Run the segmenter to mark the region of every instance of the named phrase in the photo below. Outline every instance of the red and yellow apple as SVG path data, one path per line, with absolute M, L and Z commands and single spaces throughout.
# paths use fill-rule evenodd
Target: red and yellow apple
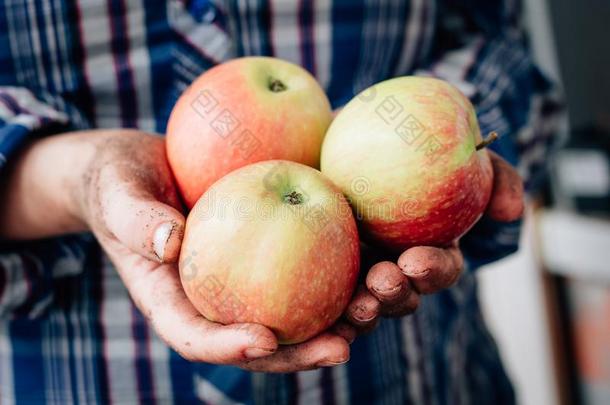
M 328 99 L 314 78 L 303 68 L 282 60 L 265 57 L 243 57 L 214 67 L 195 80 L 179 99 L 171 113 L 167 130 L 167 153 L 169 162 L 184 200 L 188 207 L 192 207 L 201 195 L 217 180 L 231 171 L 251 163 L 273 159 L 285 159 L 318 168 L 321 144 L 332 117 Z
M 359 242 L 356 223 L 349 205 L 340 191 L 317 170 L 298 163 L 274 160 L 248 165 L 225 176 L 209 188 L 193 208 L 188 217 L 179 265 L 181 280 L 186 294 L 197 310 L 209 320 L 226 324 L 252 322 L 267 326 L 276 334 L 280 343 L 287 344 L 302 342 L 330 327 L 343 312 L 351 297 L 357 280 L 360 259 Z
M 366 90 L 349 102 L 333 121 L 324 140 L 321 157 L 321 172 L 332 180 L 348 198 L 360 219 L 364 236 L 389 248 L 402 249 L 417 245 L 445 246 L 463 234 L 481 217 L 491 195 L 493 174 L 489 157 L 484 148 L 478 148 L 482 140 L 474 108 L 468 99 L 456 88 L 445 81 L 426 77 L 402 77 L 379 83 Z

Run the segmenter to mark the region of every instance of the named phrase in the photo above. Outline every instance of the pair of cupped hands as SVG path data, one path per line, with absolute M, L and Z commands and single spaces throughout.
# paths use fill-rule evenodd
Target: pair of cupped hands
M 69 206 L 66 222 L 73 221 L 66 229 L 75 230 L 80 228 L 92 231 L 114 264 L 133 300 L 161 338 L 187 360 L 238 366 L 247 370 L 273 372 L 291 372 L 341 364 L 349 360 L 351 343 L 358 335 L 373 330 L 380 317 L 402 317 L 415 311 L 423 294 L 431 294 L 451 286 L 463 272 L 464 261 L 457 242 L 446 248 L 424 246 L 412 247 L 399 255 L 376 258 L 371 267 L 361 269 L 361 282 L 341 319 L 330 329 L 303 343 L 285 346 L 279 344 L 272 331 L 260 324 L 241 324 L 223 325 L 206 320 L 190 303 L 182 289 L 177 265 L 185 222 L 185 218 L 166 158 L 163 138 L 133 130 L 99 130 L 56 136 L 40 141 L 28 149 L 18 166 L 29 165 L 20 176 L 37 165 L 47 169 L 49 156 L 70 156 L 71 163 L 61 163 L 67 179 L 47 179 L 48 188 L 54 184 L 68 191 L 57 206 Z M 493 193 L 485 214 L 498 221 L 511 221 L 519 218 L 523 210 L 523 185 L 515 169 L 494 153 L 490 152 L 494 173 Z M 22 188 L 27 179 L 20 179 L 18 171 L 11 182 Z M 373 256 L 380 256 L 379 251 L 363 248 L 363 255 L 372 252 Z M 371 263 L 370 259 L 363 258 L 362 263 Z

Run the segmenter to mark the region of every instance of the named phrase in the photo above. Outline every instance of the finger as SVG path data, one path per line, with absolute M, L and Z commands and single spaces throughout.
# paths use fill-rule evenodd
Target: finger
M 390 303 L 401 297 L 404 293 L 408 285 L 408 280 L 399 267 L 394 263 L 388 261 L 384 261 L 376 264 L 371 267 L 366 277 L 366 285 L 370 292 L 382 303 Z
M 258 324 L 234 324 L 226 326 L 209 321 L 197 312 L 185 296 L 179 295 L 174 287 L 166 293 L 167 297 L 158 299 L 153 303 L 143 301 L 142 308 L 148 311 L 150 322 L 161 338 L 165 341 L 184 358 L 190 361 L 197 361 L 218 364 L 237 364 L 244 361 L 272 355 L 277 349 L 278 345 L 276 337 L 270 329 Z
M 380 304 L 379 300 L 372 295 L 365 286 L 359 286 L 357 291 L 352 300 L 349 304 L 345 312 L 345 316 L 348 321 L 359 329 L 364 328 L 375 323 L 376 319 L 379 314 Z
M 175 265 L 160 265 L 147 260 L 136 254 L 130 252 L 118 242 L 112 239 L 101 237 L 100 241 L 118 270 L 136 305 L 152 325 L 158 335 L 171 347 L 187 360 L 206 362 L 217 364 L 237 364 L 247 360 L 271 355 L 277 350 L 278 344 L 274 333 L 264 326 L 256 324 L 237 324 L 224 326 L 207 320 L 193 307 L 183 291 Z
M 107 231 L 133 251 L 149 259 L 159 262 L 175 262 L 178 258 L 184 230 L 185 219 L 183 215 L 176 209 L 157 200 L 151 190 L 147 190 L 146 186 L 137 181 L 126 181 L 115 167 L 109 166 L 100 172 L 100 187 L 102 191 L 99 197 L 102 219 Z
M 240 364 L 245 361 L 271 356 L 277 351 L 277 341 L 272 331 L 262 325 L 250 323 L 233 324 L 225 326 L 208 321 L 200 314 L 191 319 L 179 321 L 175 317 L 163 319 L 159 316 L 151 318 L 152 325 L 163 340 L 185 359 L 194 362 L 204 362 L 213 364 L 232 365 Z
M 354 341 L 358 333 L 355 327 L 347 322 L 342 320 L 340 320 L 330 329 L 330 333 L 331 332 L 343 338 L 350 344 Z
M 326 332 L 310 340 L 300 344 L 295 345 L 281 346 L 276 353 L 270 356 L 248 362 L 242 365 L 243 368 L 253 371 L 278 372 L 291 372 L 315 369 L 315 368 L 333 366 L 345 363 L 349 360 L 349 345 L 345 339 L 332 333 Z
M 398 317 L 413 313 L 419 304 L 419 295 L 414 289 L 411 283 L 398 266 L 391 262 L 381 262 L 374 265 L 369 271 L 367 275 L 366 284 L 369 290 L 381 303 L 381 307 L 380 311 L 381 315 L 389 317 Z
M 369 333 L 376 329 L 379 323 L 380 319 L 381 311 L 378 316 L 373 319 L 365 324 L 359 325 L 354 325 L 355 329 L 357 333 L 357 336 L 364 335 Z
M 463 257 L 456 243 L 455 245 L 449 248 L 440 248 L 424 246 L 414 247 L 409 249 L 402 253 L 398 260 L 398 265 L 402 271 L 410 280 L 417 291 L 422 294 L 426 294 L 433 293 L 450 286 L 457 280 L 463 269 Z
M 390 303 L 383 303 L 381 309 L 381 315 L 387 317 L 402 317 L 414 313 L 420 302 L 420 294 L 409 284 L 409 288 L 406 289 L 404 295 L 398 299 Z
M 491 151 L 489 152 L 494 172 L 493 189 L 491 198 L 487 208 L 486 213 L 493 219 L 498 221 L 507 222 L 513 221 L 518 219 L 523 215 L 524 205 L 523 197 L 524 193 L 522 180 L 515 168 L 499 156 Z

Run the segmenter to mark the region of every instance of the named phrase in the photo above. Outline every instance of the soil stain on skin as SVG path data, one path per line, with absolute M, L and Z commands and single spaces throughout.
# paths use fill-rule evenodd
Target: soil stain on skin
M 100 138 L 94 144 L 95 150 L 93 156 L 80 180 L 80 184 L 72 189 L 71 196 L 75 205 L 79 207 L 84 214 L 91 228 L 101 231 L 108 236 L 116 238 L 108 229 L 104 222 L 108 213 L 106 209 L 103 194 L 114 187 L 120 187 L 133 197 L 146 199 L 151 195 L 159 201 L 181 210 L 181 205 L 175 190 L 169 167 L 166 161 L 164 143 L 162 138 L 151 135 L 145 135 L 137 131 L 123 130 L 119 131 L 101 131 L 95 136 Z M 151 219 L 168 217 L 166 213 L 152 208 L 149 213 Z M 171 235 L 180 227 L 174 220 Z M 146 214 L 145 210 L 140 210 L 135 214 L 139 216 Z M 142 148 L 143 141 L 152 147 Z M 150 224 L 144 225 L 149 228 Z
M 365 324 L 376 318 L 379 310 L 379 301 L 371 295 L 366 290 L 360 289 L 355 296 L 347 310 L 347 315 L 359 324 Z

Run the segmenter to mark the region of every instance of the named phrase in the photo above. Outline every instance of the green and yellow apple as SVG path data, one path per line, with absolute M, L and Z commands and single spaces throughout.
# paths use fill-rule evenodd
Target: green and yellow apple
M 359 268 L 360 250 L 356 223 L 348 203 L 338 189 L 317 170 L 298 163 L 276 160 L 256 163 L 234 171 L 213 184 L 196 204 L 188 216 L 179 266 L 181 280 L 187 296 L 200 313 L 210 320 L 224 324 L 251 322 L 267 326 L 276 334 L 280 343 L 287 344 L 302 342 L 330 327 L 343 312 L 353 293 Z
M 372 86 L 350 101 L 331 124 L 322 147 L 321 171 L 341 189 L 355 209 L 360 220 L 364 236 L 391 248 L 403 249 L 416 245 L 446 246 L 467 231 L 483 213 L 491 194 L 493 173 L 489 157 L 484 148 L 476 115 L 472 104 L 457 88 L 444 81 L 433 78 L 412 76 L 392 79 Z
M 233 170 L 254 162 L 275 159 L 282 159 L 294 161 L 318 168 L 321 144 L 332 117 L 329 101 L 316 80 L 303 68 L 282 60 L 266 57 L 244 57 L 216 66 L 203 74 L 182 94 L 171 113 L 167 130 L 167 153 L 169 162 L 184 200 L 190 209 L 211 184 Z

